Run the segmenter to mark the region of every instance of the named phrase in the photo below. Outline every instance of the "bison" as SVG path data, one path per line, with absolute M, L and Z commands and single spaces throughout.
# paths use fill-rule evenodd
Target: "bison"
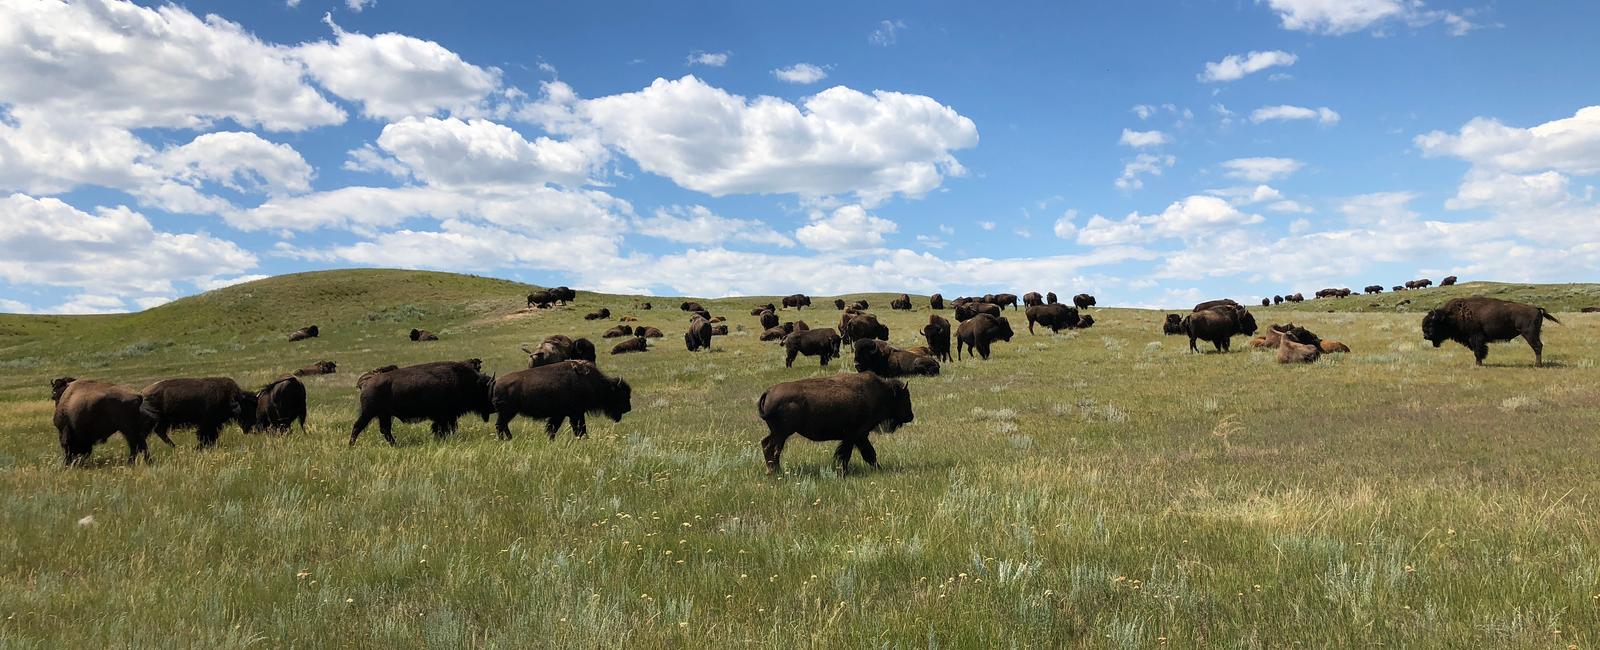
M 692 301 L 685 301 L 680 304 L 680 310 L 687 312 L 699 312 L 706 311 L 700 303 Z
M 436 334 L 426 330 L 412 329 L 409 334 L 409 339 L 414 342 L 426 342 L 439 340 Z
M 762 312 L 758 315 L 760 324 L 763 329 L 770 329 L 779 325 L 780 321 L 779 317 L 772 311 L 768 310 Z
M 1164 335 L 1176 335 L 1184 333 L 1181 314 L 1167 314 L 1164 321 L 1162 329 Z
M 775 385 L 762 394 L 757 403 L 758 412 L 770 432 L 761 442 L 767 473 L 780 472 L 780 458 L 788 437 L 797 434 L 814 441 L 841 441 L 834 454 L 841 474 L 848 472 L 849 460 L 854 450 L 859 450 L 863 460 L 874 468 L 878 467 L 877 455 L 867 436 L 874 430 L 892 432 L 914 420 L 910 391 L 904 382 L 880 377 L 872 373 L 856 373 L 807 379 Z
M 615 326 L 607 330 L 602 334 L 602 338 L 613 338 L 630 337 L 634 335 L 634 327 L 624 324 Z
M 927 343 L 931 354 L 936 360 L 948 362 L 951 358 L 950 353 L 951 327 L 949 321 L 935 314 L 930 316 L 928 323 L 921 331 Z
M 1192 352 L 1199 352 L 1195 341 L 1202 340 L 1212 343 L 1219 352 L 1229 352 L 1231 337 L 1236 334 L 1253 335 L 1257 329 L 1256 323 L 1252 315 L 1240 306 L 1224 304 L 1212 309 L 1197 311 L 1182 319 L 1181 323 L 1184 331 L 1189 337 L 1189 345 Z
M 1230 299 L 1221 299 L 1217 300 L 1206 301 L 1196 304 L 1191 312 L 1199 312 L 1211 309 L 1219 306 L 1242 307 L 1239 303 Z
M 1423 289 L 1432 286 L 1433 282 L 1429 279 L 1424 278 L 1422 279 L 1413 280 L 1405 282 L 1405 287 L 1408 289 Z
M 1319 346 L 1302 343 L 1296 340 L 1293 332 L 1285 332 L 1280 335 L 1276 356 L 1276 361 L 1281 364 L 1294 363 L 1313 363 L 1321 356 Z
M 514 372 L 493 381 L 490 402 L 496 417 L 495 430 L 501 439 L 508 440 L 512 438 L 508 423 L 518 416 L 546 420 L 545 430 L 550 440 L 554 440 L 564 420 L 570 420 L 574 437 L 581 438 L 587 436 L 586 415 L 591 412 L 602 413 L 615 422 L 620 422 L 624 415 L 631 411 L 631 388 L 625 379 L 606 377 L 593 363 L 573 360 Z
M 903 293 L 897 298 L 891 301 L 890 306 L 892 310 L 912 310 L 913 306 L 909 295 Z
M 1272 305 L 1270 298 L 1263 297 L 1260 304 L 1264 307 L 1268 307 Z
M 750 316 L 759 316 L 764 311 L 778 312 L 778 308 L 770 302 L 763 305 L 758 305 L 750 310 Z
M 842 318 L 839 330 L 843 340 L 846 343 L 862 339 L 872 339 L 889 340 L 889 331 L 888 327 L 880 323 L 875 315 L 863 313 L 847 314 Z
M 981 314 L 961 323 L 957 331 L 957 359 L 961 358 L 964 346 L 969 357 L 975 351 L 985 360 L 989 359 L 991 344 L 996 341 L 1010 341 L 1013 335 L 1012 329 L 1007 319 L 1003 317 L 996 317 L 989 314 Z
M 1347 353 L 1351 352 L 1351 348 L 1340 341 L 1325 339 L 1319 341 L 1318 347 L 1322 354 L 1343 353 Z
M 811 301 L 810 297 L 803 294 L 794 294 L 785 297 L 781 300 L 783 307 L 788 308 L 800 309 L 811 305 Z
M 858 372 L 872 372 L 884 377 L 893 377 L 909 375 L 935 376 L 939 374 L 939 363 L 930 356 L 920 356 L 897 348 L 884 341 L 872 339 L 862 339 L 854 342 L 853 347 L 855 366 Z
M 165 441 L 170 441 L 166 434 L 173 427 L 185 428 L 194 427 L 197 431 L 198 448 L 206 448 L 215 444 L 223 427 L 230 421 L 236 422 L 246 434 L 256 427 L 257 396 L 241 389 L 233 379 L 222 377 L 202 378 L 180 378 L 158 381 L 141 390 L 145 409 L 155 417 L 154 432 Z
M 1037 292 L 1026 292 L 1021 298 L 1024 308 L 1038 306 L 1045 304 L 1043 296 Z
M 1458 277 L 1453 275 L 1451 276 L 1445 276 L 1438 285 L 1442 287 L 1447 286 L 1453 286 L 1457 283 Z
M 941 310 L 945 308 L 944 299 L 941 293 L 934 293 L 929 300 L 930 309 Z
M 1095 318 L 1091 315 L 1085 314 L 1080 316 L 1077 328 L 1082 329 L 1086 329 L 1092 327 L 1095 322 Z
M 131 388 L 104 382 L 63 377 L 52 381 L 52 396 L 55 402 L 53 423 L 57 430 L 65 466 L 82 465 L 91 455 L 93 446 L 106 441 L 114 434 L 121 433 L 128 445 L 128 463 L 133 464 L 141 455 L 147 464 L 152 461 L 146 441 L 156 421 L 155 415 L 145 408 L 143 395 Z M 163 435 L 161 439 L 171 445 L 171 440 Z
M 336 362 L 330 361 L 321 361 L 314 364 L 295 370 L 293 374 L 296 376 L 305 376 L 333 374 L 337 371 L 337 366 Z
M 791 367 L 796 357 L 800 355 L 820 357 L 821 365 L 826 367 L 831 359 L 840 355 L 841 337 L 832 330 L 822 329 L 820 330 L 797 330 L 783 340 L 786 352 L 785 367 Z
M 1286 296 L 1285 301 L 1298 303 L 1304 301 L 1304 297 L 1301 293 L 1297 292 L 1291 296 Z
M 692 352 L 703 349 L 710 351 L 712 343 L 713 327 L 709 320 L 696 316 L 691 318 L 689 326 L 684 336 L 685 345 L 688 351 Z
M 538 308 L 542 309 L 551 307 L 559 299 L 552 290 L 539 290 L 527 295 L 527 306 L 530 308 Z
M 1002 308 L 1009 305 L 1013 310 L 1017 309 L 1018 297 L 1014 294 L 1005 293 L 993 295 L 987 302 L 998 306 Z
M 610 310 L 607 308 L 602 308 L 600 309 L 589 313 L 584 316 L 584 320 L 605 320 L 610 318 L 611 314 Z
M 1046 304 L 1058 304 L 1058 299 L 1057 295 L 1053 292 L 1047 292 L 1045 298 Z
M 1043 305 L 1028 307 L 1025 311 L 1030 334 L 1034 334 L 1034 327 L 1036 323 L 1050 328 L 1052 332 L 1058 332 L 1059 330 L 1077 327 L 1080 319 L 1078 308 L 1058 303 L 1053 305 Z
M 283 375 L 257 391 L 257 402 L 256 409 L 257 423 L 261 429 L 271 431 L 288 431 L 297 420 L 303 433 L 307 414 L 307 392 L 305 386 L 294 375 Z
M 1384 289 L 1382 285 L 1369 285 L 1364 288 L 1364 292 L 1369 295 L 1374 294 L 1378 294 L 1383 293 Z
M 1095 306 L 1097 302 L 1094 296 L 1085 293 L 1081 293 L 1074 296 L 1073 299 L 1074 306 L 1081 310 Z
M 659 329 L 654 327 L 641 325 L 634 328 L 634 332 L 635 336 L 643 338 L 660 338 L 664 337 L 664 333 Z
M 1543 320 L 1547 320 L 1560 324 L 1559 320 L 1541 307 L 1486 297 L 1455 298 L 1426 314 L 1422 321 L 1423 338 L 1438 348 L 1446 340 L 1453 340 L 1472 350 L 1477 365 L 1482 365 L 1488 351 L 1488 342 L 1508 341 L 1520 335 L 1535 352 L 1536 367 L 1542 366 L 1542 342 L 1540 338 Z
M 530 357 L 529 368 L 537 367 L 571 359 L 591 361 L 596 361 L 596 349 L 592 342 L 585 338 L 573 339 L 564 335 L 553 335 L 548 337 L 535 349 L 529 349 L 526 345 L 521 348 Z
M 441 361 L 398 368 L 369 376 L 360 386 L 358 415 L 352 428 L 349 445 L 354 446 L 360 434 L 376 419 L 383 438 L 392 446 L 397 444 L 392 432 L 392 421 L 397 418 L 406 423 L 430 421 L 433 434 L 441 439 L 456 431 L 459 418 L 467 414 L 477 414 L 486 422 L 494 411 L 490 399 L 493 378 L 482 374 L 478 365 L 468 361 Z
M 973 318 L 981 314 L 985 314 L 996 317 L 1000 317 L 1001 311 L 999 307 L 991 303 L 975 302 L 967 302 L 969 303 L 958 304 L 955 308 L 955 317 L 958 322 L 964 322 Z
M 1273 305 L 1281 305 L 1285 301 L 1283 296 L 1279 295 L 1273 295 Z
M 792 332 L 792 323 L 788 329 L 781 326 L 775 326 L 764 330 L 759 336 L 759 340 L 764 342 L 769 341 L 780 341 L 785 337 Z
M 834 304 L 837 310 L 844 310 L 846 307 L 846 302 L 842 299 L 835 299 Z
M 317 325 L 311 325 L 295 331 L 290 334 L 288 340 L 291 342 L 295 342 L 318 337 L 320 333 L 319 329 Z

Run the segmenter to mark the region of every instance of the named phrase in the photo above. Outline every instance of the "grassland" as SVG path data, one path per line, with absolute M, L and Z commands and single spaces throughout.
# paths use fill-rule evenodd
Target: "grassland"
M 286 276 L 218 291 L 134 315 L 76 318 L 0 316 L 0 646 L 11 647 L 887 647 L 1592 647 L 1600 643 L 1600 438 L 1600 315 L 1571 313 L 1600 299 L 1600 286 L 1474 285 L 1258 310 L 1262 323 L 1293 320 L 1355 349 L 1306 367 L 1280 367 L 1263 351 L 1192 355 L 1178 338 L 1159 336 L 1160 312 L 1102 308 L 1092 330 L 1016 337 L 989 361 L 951 363 L 940 378 L 911 380 L 917 422 L 876 442 L 884 468 L 836 476 L 829 446 L 792 440 L 781 477 L 762 475 L 754 400 L 770 384 L 846 369 L 783 365 L 778 349 L 756 340 L 749 299 L 705 301 L 743 331 L 718 340 L 714 352 L 690 354 L 668 337 L 656 351 L 599 360 L 634 386 L 634 410 L 621 424 L 592 418 L 590 439 L 546 441 L 537 423 L 519 419 L 508 443 L 474 419 L 453 439 L 434 442 L 425 425 L 398 427 L 399 449 L 370 436 L 346 449 L 358 371 L 383 364 L 477 357 L 502 374 L 526 363 L 517 346 L 553 333 L 594 336 L 612 323 L 581 320 L 600 305 L 678 335 L 684 318 L 665 298 L 649 313 L 630 308 L 640 298 L 581 294 L 573 309 L 521 312 L 524 285 L 444 274 L 366 271 Z M 156 447 L 156 465 L 125 467 L 120 440 L 98 449 L 91 468 L 63 470 L 49 419 L 48 378 L 70 374 L 138 385 L 165 376 L 228 374 L 249 385 L 322 358 L 338 361 L 341 373 L 312 379 L 310 430 L 276 438 L 226 432 L 218 450 Z M 1420 339 L 1416 309 L 1471 293 L 1536 299 L 1565 322 L 1545 327 L 1546 368 L 1536 369 L 1523 342 L 1495 345 L 1483 369 L 1454 343 L 1436 350 Z M 899 344 L 908 345 L 928 312 L 890 313 L 885 295 L 867 295 Z M 441 333 L 440 343 L 412 344 L 403 334 L 418 325 Z M 292 345 L 282 335 L 313 322 L 324 336 Z M 815 325 L 834 325 L 838 312 L 825 307 L 797 314 Z

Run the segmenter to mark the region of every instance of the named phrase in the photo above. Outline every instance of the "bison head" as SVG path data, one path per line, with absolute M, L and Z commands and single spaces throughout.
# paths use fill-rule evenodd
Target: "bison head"
M 257 416 L 258 394 L 241 390 L 235 394 L 233 411 L 243 432 L 249 433 L 255 430 L 257 426 Z
M 1254 335 L 1258 328 L 1257 323 L 1252 314 L 1244 310 L 1237 310 L 1240 312 L 1238 316 L 1239 332 L 1246 335 Z
M 620 422 L 624 414 L 631 412 L 631 386 L 624 380 L 620 378 L 608 378 L 609 391 L 605 399 L 605 415 L 615 422 Z
M 1454 332 L 1454 328 L 1448 313 L 1442 309 L 1435 309 L 1428 312 L 1424 317 L 1421 324 L 1423 338 L 1431 342 L 1436 349 L 1441 346 L 1444 341 L 1449 339 Z
M 1000 317 L 995 319 L 997 323 L 995 330 L 995 339 L 1009 342 L 1014 334 L 1011 326 L 1008 320 L 1004 317 Z
M 54 379 L 51 383 L 51 393 L 53 401 L 58 401 L 70 383 L 77 380 L 73 377 L 68 376 Z
M 901 381 L 884 379 L 891 391 L 890 415 L 880 423 L 880 429 L 887 433 L 893 432 L 914 420 L 914 416 L 909 388 L 907 384 Z

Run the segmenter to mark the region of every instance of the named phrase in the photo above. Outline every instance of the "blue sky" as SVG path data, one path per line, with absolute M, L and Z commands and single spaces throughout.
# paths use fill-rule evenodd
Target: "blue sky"
M 1455 274 L 1466 280 L 1593 281 L 1600 270 L 1600 212 L 1593 187 L 1600 168 L 1599 4 L 1580 2 L 1505 3 L 1398 0 L 987 4 L 553 3 L 358 1 L 128 3 L 0 0 L 0 79 L 0 312 L 122 312 L 263 275 L 328 268 L 391 266 L 468 272 L 607 291 L 706 296 L 863 291 L 1096 293 L 1105 305 L 1179 305 L 1222 295 L 1240 299 Z

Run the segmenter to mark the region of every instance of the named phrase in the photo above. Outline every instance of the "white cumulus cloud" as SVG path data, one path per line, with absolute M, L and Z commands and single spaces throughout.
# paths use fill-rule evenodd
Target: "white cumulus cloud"
M 1198 75 L 1198 79 L 1204 82 L 1225 82 L 1238 80 L 1250 74 L 1271 68 L 1281 66 L 1285 67 L 1293 65 L 1298 59 L 1297 55 L 1279 50 L 1270 51 L 1253 51 L 1243 55 L 1230 55 L 1217 62 L 1207 62 L 1203 72 Z
M 1264 183 L 1290 176 L 1302 168 L 1304 164 L 1296 159 L 1277 157 L 1253 157 L 1228 160 L 1222 163 L 1228 177 L 1256 183 Z
M 772 70 L 772 74 L 781 81 L 797 84 L 811 84 L 824 80 L 828 75 L 824 67 L 802 62 L 785 67 Z

